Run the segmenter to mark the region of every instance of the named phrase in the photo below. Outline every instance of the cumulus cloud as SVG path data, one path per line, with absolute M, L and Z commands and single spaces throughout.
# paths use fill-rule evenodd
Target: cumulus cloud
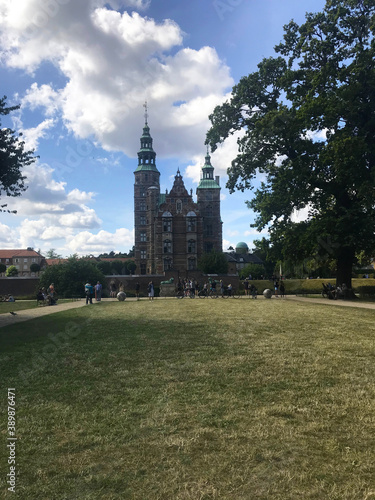
M 39 108 L 43 108 L 46 116 L 52 116 L 56 114 L 59 110 L 61 106 L 60 98 L 60 94 L 53 89 L 51 85 L 44 84 L 39 86 L 38 83 L 34 82 L 29 89 L 27 89 L 25 96 L 21 100 L 21 106 L 30 108 L 32 110 Z
M 23 129 L 23 139 L 25 143 L 25 150 L 37 150 L 39 143 L 40 139 L 47 138 L 48 130 L 53 127 L 55 123 L 53 119 L 46 119 L 35 127 L 27 129 Z
M 20 68 L 32 73 L 45 61 L 54 64 L 65 77 L 66 84 L 59 89 L 33 83 L 21 102 L 32 109 L 43 108 L 46 116 L 51 117 L 60 111 L 66 127 L 80 138 L 94 137 L 106 150 L 120 150 L 132 157 L 137 149 L 142 118 L 142 104 L 147 97 L 150 108 L 150 124 L 155 135 L 158 155 L 185 157 L 187 161 L 201 152 L 208 124 L 208 115 L 234 83 L 225 64 L 211 46 L 196 50 L 181 47 L 184 35 L 179 26 L 171 20 L 157 22 L 136 12 L 119 12 L 115 10 L 120 5 L 146 8 L 148 1 L 111 2 L 111 10 L 107 2 L 80 0 L 52 0 L 45 4 L 35 0 L 14 0 L 3 5 L 1 42 L 3 62 L 11 67 Z
M 121 228 L 112 233 L 102 230 L 95 234 L 88 231 L 83 231 L 71 237 L 67 237 L 67 246 L 71 251 L 72 253 L 76 253 L 80 255 L 85 255 L 89 253 L 97 254 L 104 253 L 114 250 L 116 252 L 125 247 L 129 247 L 133 245 L 134 237 L 133 231 L 125 228 Z
M 238 150 L 237 139 L 242 137 L 244 135 L 244 131 L 239 131 L 239 132 L 229 137 L 223 144 L 218 146 L 217 150 L 211 154 L 211 163 L 214 168 L 214 173 L 225 180 L 221 183 L 223 188 L 227 174 L 227 169 L 231 166 L 231 162 L 238 154 Z M 190 165 L 188 165 L 185 171 L 185 176 L 194 182 L 198 182 L 201 176 L 202 168 L 204 162 L 202 153 L 201 155 L 194 156 L 193 161 Z

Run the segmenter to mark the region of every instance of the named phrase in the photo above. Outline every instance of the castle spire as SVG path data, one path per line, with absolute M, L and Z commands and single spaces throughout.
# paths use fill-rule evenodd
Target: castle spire
M 144 116 L 145 120 L 145 125 L 148 126 L 148 106 L 147 99 L 143 105 L 144 109 L 145 107 L 145 112 Z
M 143 106 L 145 109 L 144 117 L 145 119 L 145 124 L 143 128 L 143 133 L 140 140 L 140 149 L 138 152 L 138 166 L 135 172 L 142 171 L 153 171 L 158 172 L 158 169 L 156 167 L 156 154 L 153 148 L 153 140 L 150 134 L 150 129 L 148 125 L 148 104 L 146 100 Z

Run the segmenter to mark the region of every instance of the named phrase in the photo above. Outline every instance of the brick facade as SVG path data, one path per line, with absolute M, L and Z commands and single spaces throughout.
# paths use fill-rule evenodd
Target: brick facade
M 207 153 L 205 164 L 202 168 L 202 177 L 196 191 L 197 201 L 193 200 L 193 192 L 188 192 L 185 187 L 182 176 L 178 168 L 171 191 L 160 194 L 160 173 L 156 166 L 156 154 L 153 149 L 150 130 L 146 121 L 141 138 L 141 147 L 138 153 L 138 166 L 134 173 L 135 177 L 134 192 L 135 261 L 137 273 L 143 275 L 162 274 L 172 270 L 181 273 L 197 271 L 198 262 L 203 253 L 213 250 L 222 251 L 222 224 L 220 214 L 220 193 L 219 178 L 213 176 L 213 168 L 210 162 L 210 157 Z

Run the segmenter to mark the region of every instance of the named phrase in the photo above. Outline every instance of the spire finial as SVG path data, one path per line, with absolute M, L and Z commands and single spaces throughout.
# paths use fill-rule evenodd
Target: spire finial
M 209 146 L 207 143 L 207 157 L 209 154 Z
M 145 112 L 144 116 L 145 120 L 145 124 L 147 127 L 148 123 L 148 106 L 147 99 L 143 105 L 144 109 L 145 107 Z

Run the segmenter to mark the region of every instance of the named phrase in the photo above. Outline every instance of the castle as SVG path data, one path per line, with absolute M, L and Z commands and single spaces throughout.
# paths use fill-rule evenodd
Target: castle
M 146 107 L 145 124 L 140 141 L 140 149 L 138 153 L 138 166 L 134 172 L 135 179 L 134 188 L 135 261 L 138 274 L 163 274 L 167 271 L 176 271 L 180 273 L 196 270 L 198 262 L 203 253 L 208 253 L 213 250 L 222 252 L 222 223 L 220 215 L 220 193 L 219 176 L 214 177 L 214 169 L 212 165 L 210 156 L 207 152 L 199 183 L 196 192 L 197 202 L 193 201 L 193 189 L 189 193 L 185 187 L 181 173 L 178 168 L 171 190 L 164 193 L 160 193 L 160 173 L 156 166 L 156 154 L 153 148 L 153 142 L 148 124 Z

